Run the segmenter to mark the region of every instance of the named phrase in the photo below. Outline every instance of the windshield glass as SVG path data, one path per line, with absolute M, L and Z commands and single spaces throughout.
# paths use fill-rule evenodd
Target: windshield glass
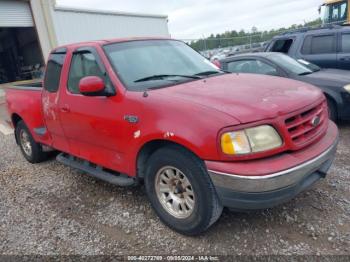
M 303 65 L 294 59 L 286 55 L 278 53 L 273 53 L 267 57 L 270 59 L 278 65 L 286 70 L 298 75 L 304 75 L 308 74 L 313 73 L 313 71 L 307 67 Z
M 340 1 L 342 2 L 322 6 L 321 11 L 321 15 L 323 18 L 323 22 L 326 23 L 346 22 L 347 19 L 348 5 L 347 1 Z
M 320 71 L 321 69 L 320 67 L 314 64 L 302 59 L 298 59 L 297 61 L 303 65 L 307 67 L 314 72 Z
M 104 49 L 114 69 L 128 90 L 137 91 L 143 91 L 149 88 L 162 87 L 178 83 L 199 79 L 204 76 L 221 72 L 217 67 L 184 43 L 176 40 L 139 40 L 126 42 L 116 43 L 104 46 Z M 198 75 L 202 76 L 201 77 L 192 77 Z

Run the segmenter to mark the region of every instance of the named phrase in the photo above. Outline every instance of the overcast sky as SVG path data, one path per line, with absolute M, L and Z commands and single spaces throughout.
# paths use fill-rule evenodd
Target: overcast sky
M 249 30 L 255 25 L 258 29 L 270 29 L 297 24 L 312 20 L 318 18 L 318 7 L 324 1 L 320 0 L 57 0 L 58 5 L 67 6 L 120 11 L 139 12 L 153 14 L 164 14 L 169 16 L 169 30 L 172 37 L 179 39 L 192 39 L 206 37 L 213 33 L 221 33 L 230 30 L 238 30 L 242 29 Z

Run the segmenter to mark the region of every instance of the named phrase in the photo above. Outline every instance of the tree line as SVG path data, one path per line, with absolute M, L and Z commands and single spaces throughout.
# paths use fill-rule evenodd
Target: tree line
M 313 21 L 302 24 L 295 24 L 287 28 L 273 29 L 269 31 L 260 31 L 254 26 L 251 30 L 251 32 L 247 32 L 243 29 L 238 32 L 234 30 L 232 31 L 227 31 L 221 34 L 212 34 L 207 38 L 189 41 L 191 47 L 198 51 L 208 50 L 218 48 L 222 48 L 232 46 L 243 45 L 262 42 L 269 41 L 275 36 L 281 33 L 302 28 L 307 27 L 316 27 L 321 25 L 321 18 Z

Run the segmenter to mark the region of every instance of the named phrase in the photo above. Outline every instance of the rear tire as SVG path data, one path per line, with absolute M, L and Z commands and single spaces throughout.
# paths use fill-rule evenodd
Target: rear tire
M 184 149 L 178 146 L 170 146 L 157 150 L 148 160 L 144 179 L 147 195 L 155 211 L 163 223 L 177 232 L 187 235 L 197 235 L 208 229 L 220 217 L 223 208 L 219 201 L 214 187 L 208 174 L 203 162 L 191 153 Z
M 329 118 L 334 122 L 336 122 L 338 119 L 338 117 L 336 105 L 334 101 L 329 98 L 327 98 L 327 102 L 329 114 Z
M 23 121 L 19 121 L 16 126 L 15 133 L 16 137 L 16 141 L 17 140 L 22 153 L 28 162 L 33 163 L 31 164 L 39 163 L 47 159 L 47 154 L 43 152 L 42 147 L 39 143 L 35 142 L 28 128 Z

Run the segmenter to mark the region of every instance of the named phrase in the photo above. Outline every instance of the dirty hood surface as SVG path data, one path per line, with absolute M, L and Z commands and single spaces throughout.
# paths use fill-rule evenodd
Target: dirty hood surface
M 157 93 L 164 95 L 168 99 L 172 97 L 184 100 L 190 103 L 202 105 L 227 114 L 233 117 L 242 123 L 247 123 L 275 117 L 298 110 L 315 102 L 323 98 L 323 94 L 317 88 L 305 83 L 288 79 L 268 76 L 247 74 L 227 74 L 190 82 L 157 90 Z

